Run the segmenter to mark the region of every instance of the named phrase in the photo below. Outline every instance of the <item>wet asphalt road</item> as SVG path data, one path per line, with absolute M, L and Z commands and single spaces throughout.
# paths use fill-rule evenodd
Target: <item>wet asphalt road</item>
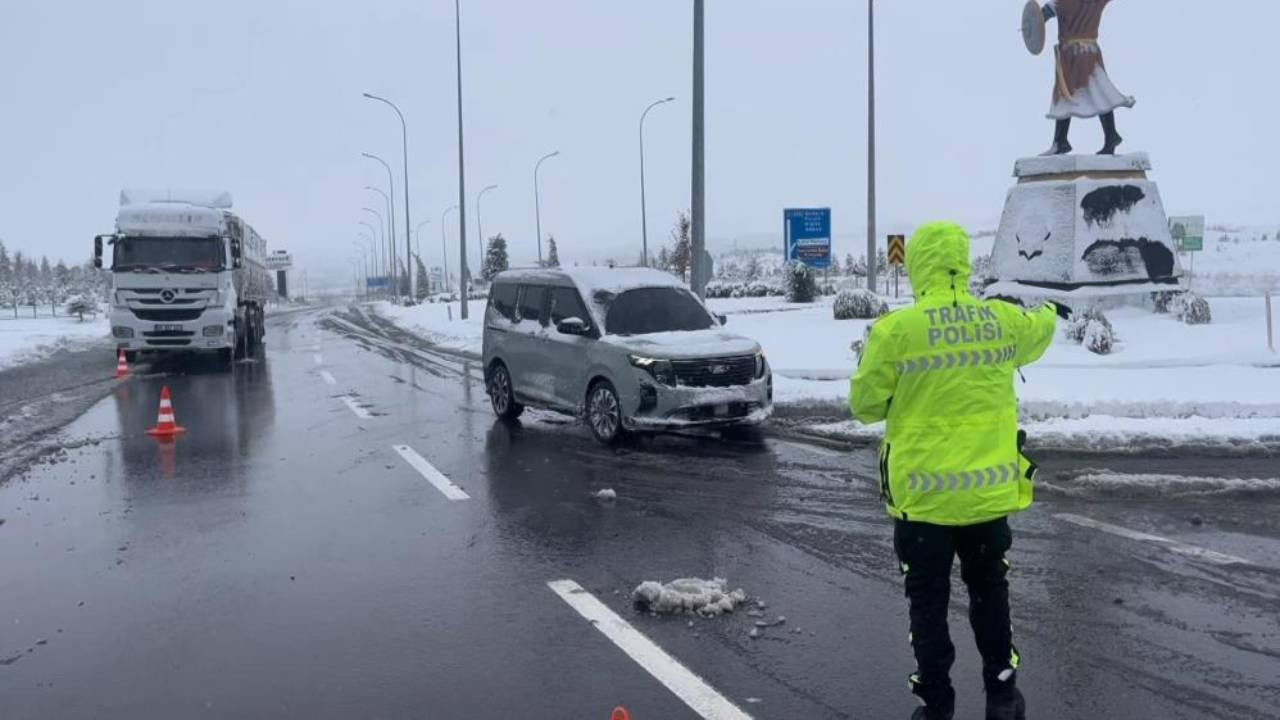
M 839 452 L 771 437 L 756 442 L 662 436 L 617 451 L 598 447 L 585 430 L 555 416 L 529 413 L 518 427 L 493 422 L 475 363 L 424 348 L 356 310 L 294 314 L 270 320 L 267 354 L 226 374 L 211 366 L 142 368 L 62 431 L 69 448 L 0 485 L 0 718 L 287 717 L 330 718 L 605 718 L 620 703 L 638 720 L 700 717 L 547 587 L 549 580 L 573 580 L 753 718 L 907 718 L 913 706 L 904 679 L 911 668 L 905 609 L 869 451 Z M 1280 500 L 1271 492 L 1198 496 L 1049 491 L 1014 521 L 1014 624 L 1032 718 L 1280 718 Z M 750 639 L 753 619 L 741 613 L 712 620 L 641 616 L 626 597 L 641 580 L 723 576 L 788 621 Z M 961 717 L 981 717 L 979 673 L 959 586 L 952 606 Z M 184 436 L 170 445 L 149 438 L 161 385 L 169 385 Z M 392 447 L 407 444 L 470 496 L 450 501 Z M 618 491 L 615 504 L 592 498 L 603 487 Z

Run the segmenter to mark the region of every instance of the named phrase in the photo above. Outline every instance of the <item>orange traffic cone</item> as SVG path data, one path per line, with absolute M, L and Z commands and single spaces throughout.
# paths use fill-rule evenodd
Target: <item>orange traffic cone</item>
M 121 347 L 118 351 L 118 358 L 117 367 L 115 373 L 115 379 L 123 378 L 129 376 L 129 371 L 124 350 Z
M 185 432 L 185 428 L 181 427 L 176 424 L 168 386 L 163 386 L 160 399 L 157 423 L 156 427 L 146 430 L 147 434 L 157 437 L 168 437 Z
M 610 720 L 631 720 L 631 717 L 628 711 L 622 706 L 617 706 L 612 712 Z

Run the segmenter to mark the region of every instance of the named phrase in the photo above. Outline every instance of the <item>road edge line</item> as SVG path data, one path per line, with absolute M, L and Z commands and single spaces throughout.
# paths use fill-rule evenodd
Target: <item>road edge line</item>
M 1160 536 L 1119 526 L 1072 513 L 1057 513 L 1052 516 L 1062 521 L 1097 530 L 1128 539 L 1160 545 L 1173 552 L 1190 557 L 1222 565 L 1240 564 L 1255 565 L 1252 561 L 1243 558 L 1185 543 Z

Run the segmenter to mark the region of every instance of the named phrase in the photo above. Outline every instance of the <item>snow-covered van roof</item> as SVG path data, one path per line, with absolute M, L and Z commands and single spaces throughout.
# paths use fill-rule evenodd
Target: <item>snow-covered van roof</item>
M 590 297 L 600 290 L 615 294 L 631 289 L 646 287 L 686 287 L 680 279 L 669 273 L 650 268 L 571 267 L 571 268 L 512 270 L 501 273 L 495 278 L 495 282 L 515 283 L 530 282 L 552 285 L 575 285 L 585 296 Z
M 227 191 L 199 189 L 176 189 L 172 188 L 158 189 L 136 188 L 123 188 L 120 194 L 120 207 L 143 204 L 180 203 L 216 209 L 230 209 L 233 204 L 232 195 Z

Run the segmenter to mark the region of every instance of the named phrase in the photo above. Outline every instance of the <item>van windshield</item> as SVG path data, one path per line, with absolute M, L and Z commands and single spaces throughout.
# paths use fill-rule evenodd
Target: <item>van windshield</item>
M 224 263 L 224 246 L 221 238 L 213 237 L 121 237 L 115 241 L 112 269 L 116 271 L 140 271 L 205 272 L 222 270 Z
M 664 332 L 689 331 L 709 329 L 715 325 L 714 318 L 690 292 L 682 288 L 662 287 L 658 288 L 639 288 L 625 291 L 617 295 L 610 304 L 605 323 L 607 333 L 615 335 L 639 335 Z

